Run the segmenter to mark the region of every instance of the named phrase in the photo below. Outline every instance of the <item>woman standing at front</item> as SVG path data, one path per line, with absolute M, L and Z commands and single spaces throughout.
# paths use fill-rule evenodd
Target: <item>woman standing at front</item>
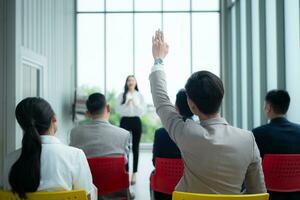
M 124 88 L 124 92 L 120 94 L 118 99 L 119 103 L 117 108 L 117 112 L 121 115 L 120 127 L 121 127 L 131 132 L 132 136 L 132 140 L 133 162 L 133 173 L 131 179 L 131 184 L 134 185 L 136 181 L 136 175 L 138 167 L 139 149 L 139 145 L 141 137 L 142 129 L 142 125 L 140 117 L 144 112 L 144 101 L 142 96 L 139 91 L 135 77 L 131 75 L 127 77 Z

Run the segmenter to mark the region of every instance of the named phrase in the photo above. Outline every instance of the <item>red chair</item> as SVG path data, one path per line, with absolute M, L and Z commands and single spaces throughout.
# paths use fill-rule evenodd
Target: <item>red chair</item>
M 182 159 L 162 158 L 157 157 L 155 160 L 155 169 L 154 173 L 150 178 L 150 187 L 152 191 L 155 191 L 171 195 L 175 188 L 175 187 L 179 181 L 183 174 L 183 171 L 184 167 Z
M 105 195 L 109 194 L 123 190 L 128 190 L 129 186 L 129 177 L 128 173 L 125 169 L 125 162 L 126 162 L 124 157 L 120 156 L 121 157 L 106 157 L 88 158 L 88 162 L 90 167 L 93 178 L 93 181 L 95 185 L 98 189 L 98 195 Z
M 262 165 L 263 165 L 263 169 L 265 178 L 266 186 L 268 191 L 281 192 L 293 192 L 300 191 L 300 154 L 265 154 L 264 157 Z

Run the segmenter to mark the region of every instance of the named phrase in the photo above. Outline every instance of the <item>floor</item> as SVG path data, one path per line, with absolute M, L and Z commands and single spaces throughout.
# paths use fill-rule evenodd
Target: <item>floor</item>
M 152 162 L 152 151 L 150 150 L 140 150 L 140 153 L 138 170 L 136 182 L 136 185 L 130 187 L 131 191 L 135 193 L 135 200 L 150 200 L 149 183 L 149 177 L 154 168 Z M 132 171 L 132 154 L 130 154 L 130 168 Z

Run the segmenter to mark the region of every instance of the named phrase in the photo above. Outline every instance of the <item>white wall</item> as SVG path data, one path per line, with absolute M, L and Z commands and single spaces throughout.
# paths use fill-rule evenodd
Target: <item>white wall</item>
M 0 0 L 0 159 L 4 153 L 4 143 L 3 139 L 4 139 L 1 134 L 4 130 L 4 119 L 3 121 L 4 113 L 4 100 L 3 96 L 4 92 L 4 87 L 3 87 L 5 79 L 4 78 L 4 70 L 2 66 L 4 66 L 4 27 L 4 1 L 2 0 Z M 0 177 L 2 177 L 2 173 L 3 169 L 2 170 L 3 163 L 2 159 L 0 161 Z M 0 185 L 2 185 L 2 178 L 0 178 Z
M 291 98 L 291 103 L 290 108 L 288 114 L 289 119 L 295 122 L 300 123 L 300 117 L 299 113 L 300 107 L 300 88 L 299 90 L 300 80 L 299 78 L 300 74 L 300 8 L 299 10 L 300 5 L 299 0 L 285 0 L 285 31 L 286 29 L 285 36 L 286 64 L 286 87 L 290 94 Z
M 17 0 L 17 17 L 19 21 L 20 32 L 17 36 L 20 42 L 20 46 L 34 53 L 46 58 L 47 62 L 46 70 L 47 74 L 45 78 L 46 90 L 45 88 L 44 98 L 50 102 L 58 118 L 59 127 L 58 136 L 65 142 L 67 142 L 68 134 L 72 126 L 71 117 L 71 106 L 73 102 L 73 95 L 75 83 L 74 77 L 75 67 L 75 0 Z M 20 93 L 21 83 L 17 78 L 17 100 L 21 99 Z M 20 48 L 16 49 L 20 52 Z M 21 67 L 20 63 L 18 66 Z
M 15 143 L 11 143 L 11 139 L 15 136 L 14 132 L 15 128 L 14 112 L 13 111 L 15 104 L 15 82 L 14 84 L 15 76 L 14 78 L 15 70 L 15 25 L 15 17 L 14 13 L 15 7 L 15 1 L 0 0 L 0 37 L 0 98 L 0 143 L 1 147 L 0 154 L 0 168 L 3 169 L 3 159 L 5 155 L 9 149 L 9 144 L 12 144 L 13 147 Z M 2 177 L 0 178 L 0 184 L 2 184 Z M 1 170 L 0 175 L 2 176 L 2 170 Z
M 22 98 L 21 91 L 22 87 L 20 79 L 21 77 L 21 62 L 22 48 L 41 57 L 45 58 L 47 71 L 45 79 L 46 83 L 44 98 L 49 101 L 56 113 L 58 119 L 59 129 L 57 135 L 63 142 L 67 142 L 68 135 L 72 127 L 71 114 L 75 84 L 75 0 L 0 0 L 0 186 L 2 178 L 3 157 L 7 154 L 20 146 L 21 138 L 21 132 L 19 129 L 14 116 L 14 110 L 16 105 Z

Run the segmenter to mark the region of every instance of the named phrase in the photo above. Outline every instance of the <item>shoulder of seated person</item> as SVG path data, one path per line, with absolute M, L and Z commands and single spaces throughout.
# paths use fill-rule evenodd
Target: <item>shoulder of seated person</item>
M 234 126 L 229 125 L 229 128 L 233 131 L 237 133 L 239 133 L 239 135 L 246 137 L 252 138 L 253 134 L 251 131 L 244 129 L 239 128 Z
M 64 151 L 68 153 L 80 154 L 84 152 L 80 149 L 76 147 L 63 144 L 62 144 L 64 147 Z
M 255 134 L 259 133 L 257 134 L 259 134 L 263 132 L 265 132 L 266 129 L 271 128 L 269 127 L 270 125 L 269 124 L 265 124 L 265 125 L 260 126 L 253 129 L 252 132 Z
M 165 128 L 162 127 L 155 130 L 157 131 L 154 132 L 158 133 L 163 132 L 167 132 Z
M 115 132 L 119 134 L 124 134 L 122 135 L 126 136 L 130 134 L 130 132 L 123 128 L 113 125 L 111 125 L 111 128 L 115 130 Z

